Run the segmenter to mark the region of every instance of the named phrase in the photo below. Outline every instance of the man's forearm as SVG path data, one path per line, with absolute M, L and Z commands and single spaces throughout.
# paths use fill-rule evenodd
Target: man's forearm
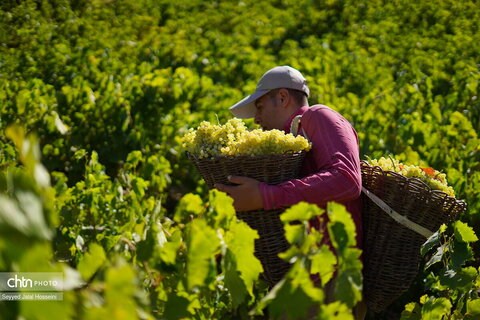
M 264 209 L 269 210 L 293 205 L 301 201 L 312 203 L 323 206 L 330 201 L 335 201 L 341 203 L 357 199 L 361 192 L 361 183 L 360 179 L 352 179 L 350 175 L 339 169 L 331 169 L 319 172 L 301 179 L 297 179 L 285 182 L 278 185 L 268 185 L 264 183 L 259 184 L 260 192 L 264 205 Z

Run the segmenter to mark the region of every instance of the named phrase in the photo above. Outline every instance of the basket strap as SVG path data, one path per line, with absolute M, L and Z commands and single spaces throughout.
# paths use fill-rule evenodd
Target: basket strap
M 404 216 L 398 213 L 391 208 L 383 201 L 377 196 L 368 190 L 364 187 L 362 187 L 363 193 L 367 196 L 384 211 L 393 219 L 397 222 L 428 239 L 433 233 L 433 232 L 414 222 L 410 220 Z
M 298 132 L 298 127 L 299 129 L 300 122 L 302 115 L 296 115 L 292 121 L 290 128 L 290 133 L 291 133 L 295 136 L 297 136 Z M 302 132 L 304 137 L 310 142 L 310 141 L 303 128 L 302 126 Z

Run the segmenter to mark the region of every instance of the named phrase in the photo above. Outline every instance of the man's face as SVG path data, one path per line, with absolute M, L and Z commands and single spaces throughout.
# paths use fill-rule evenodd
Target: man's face
M 270 92 L 256 100 L 255 104 L 256 106 L 255 123 L 259 124 L 264 130 L 269 130 L 276 129 L 283 130 L 284 122 L 280 119 L 284 118 L 277 113 L 281 112 L 281 108 L 279 107 L 278 94 L 277 92 Z

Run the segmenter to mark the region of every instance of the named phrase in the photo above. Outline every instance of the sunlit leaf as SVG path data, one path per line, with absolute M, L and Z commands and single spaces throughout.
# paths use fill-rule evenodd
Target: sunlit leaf
M 336 301 L 327 305 L 323 305 L 319 312 L 318 319 L 321 320 L 354 320 L 354 316 L 352 313 L 352 309 L 348 307 L 344 304 L 340 302 Z
M 233 199 L 223 192 L 214 189 L 209 191 L 209 212 L 208 217 L 214 221 L 214 225 L 218 228 L 220 227 L 224 228 L 228 228 L 230 221 L 235 218 L 235 210 L 233 206 Z
M 258 279 L 259 275 L 263 270 L 261 263 L 254 255 L 254 240 L 258 238 L 258 232 L 252 229 L 243 221 L 239 221 L 238 223 L 232 223 L 230 230 L 226 233 L 225 238 L 227 249 L 232 255 L 231 257 L 236 261 L 228 265 L 231 267 L 235 267 L 239 274 L 239 276 L 242 280 L 248 293 L 253 297 L 253 287 L 254 281 Z
M 103 265 L 106 260 L 106 256 L 103 247 L 95 243 L 90 244 L 88 252 L 84 254 L 79 263 L 77 268 L 80 273 L 85 280 L 89 280 L 99 268 Z
M 452 306 L 450 300 L 443 298 L 429 298 L 425 303 L 422 308 L 422 320 L 435 320 L 442 319 L 443 316 L 448 315 Z
M 475 242 L 479 239 L 478 238 L 472 228 L 465 223 L 461 221 L 456 221 L 454 225 L 455 229 L 455 236 L 460 240 L 466 242 Z
M 285 211 L 281 216 L 281 220 L 284 222 L 303 221 L 307 221 L 320 214 L 324 211 L 315 205 L 304 202 L 300 202 Z
M 187 242 L 187 278 L 188 288 L 191 289 L 197 286 L 204 286 L 208 277 L 214 266 L 214 257 L 219 249 L 220 243 L 215 231 L 207 225 L 204 219 L 199 218 L 191 221 Z
M 160 256 L 161 258 L 165 263 L 174 264 L 176 260 L 177 254 L 179 249 L 182 244 L 181 232 L 177 230 L 172 235 L 161 247 L 159 244 Z M 162 235 L 162 232 L 157 233 Z
M 477 299 L 469 300 L 467 302 L 467 311 L 468 315 L 473 316 L 480 316 L 480 300 L 478 297 Z
M 332 278 L 335 271 L 335 266 L 337 262 L 337 259 L 334 253 L 330 250 L 328 246 L 323 245 L 317 253 L 311 258 L 312 262 L 311 270 L 312 274 L 319 274 L 322 285 L 324 285 L 329 282 Z
M 329 219 L 328 227 L 330 238 L 335 248 L 339 251 L 345 250 L 347 247 L 356 245 L 356 228 L 350 213 L 345 209 L 345 206 L 336 203 L 330 202 L 327 206 L 327 211 Z
M 421 307 L 418 303 L 412 302 L 407 304 L 406 303 L 404 311 L 402 311 L 400 320 L 421 320 Z
M 301 244 L 305 238 L 306 236 L 305 232 L 306 233 L 305 227 L 302 223 L 301 225 L 287 225 L 283 228 L 285 228 L 285 236 L 287 240 L 290 244 Z
M 106 286 L 105 290 L 105 294 L 107 305 L 107 311 L 117 319 L 126 319 L 124 320 L 135 318 L 137 313 L 136 308 L 136 304 L 134 299 L 135 287 L 135 273 L 132 267 L 126 263 L 119 266 L 107 269 L 105 282 Z M 123 303 L 119 303 L 120 300 Z
M 178 222 L 183 221 L 189 215 L 198 216 L 204 209 L 203 203 L 200 197 L 197 195 L 190 193 L 185 195 L 181 198 L 179 203 L 175 212 L 174 220 Z

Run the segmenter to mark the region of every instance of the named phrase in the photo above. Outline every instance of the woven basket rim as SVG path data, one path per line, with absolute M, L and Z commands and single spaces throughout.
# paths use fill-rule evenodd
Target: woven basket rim
M 368 167 L 373 168 L 377 168 L 382 172 L 390 175 L 396 178 L 401 179 L 405 181 L 414 181 L 417 183 L 419 183 L 431 193 L 434 194 L 441 195 L 443 199 L 444 198 L 450 200 L 454 200 L 461 203 L 465 206 L 466 206 L 466 202 L 464 200 L 458 199 L 447 194 L 446 192 L 439 190 L 432 189 L 430 186 L 423 181 L 418 178 L 414 177 L 406 177 L 396 172 L 388 170 L 384 170 L 379 166 L 374 166 L 370 164 L 365 160 L 361 160 L 361 164 L 367 165 Z M 369 173 L 362 173 L 365 174 L 371 174 Z
M 187 151 L 186 152 L 186 153 L 188 157 L 196 160 L 197 161 L 207 161 L 230 160 L 248 159 L 271 158 L 275 158 L 280 157 L 300 154 L 308 152 L 306 150 L 296 151 L 289 150 L 282 153 L 273 153 L 251 156 L 253 155 L 235 155 L 219 156 L 204 158 L 200 158 L 196 155 Z

